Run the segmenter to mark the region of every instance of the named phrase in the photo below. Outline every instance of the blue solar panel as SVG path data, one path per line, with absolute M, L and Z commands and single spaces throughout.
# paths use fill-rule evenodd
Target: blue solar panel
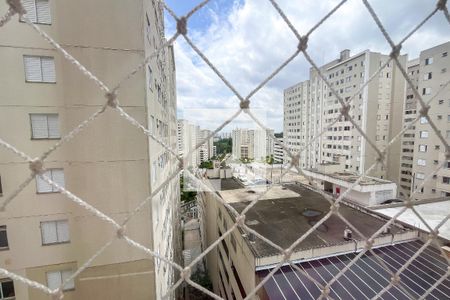
M 391 276 L 371 253 L 365 254 L 354 264 L 335 282 L 331 285 L 330 296 L 334 299 L 371 299 L 389 284 Z M 401 279 L 400 286 L 391 288 L 382 295 L 381 299 L 414 299 L 418 298 L 446 273 L 448 266 L 445 260 L 437 249 L 428 246 L 400 275 Z M 290 266 L 283 266 L 264 284 L 263 289 L 268 299 L 316 299 L 320 296 L 321 292 L 318 286 L 304 275 Z M 343 255 L 299 263 L 297 266 L 318 282 L 325 285 L 341 270 L 352 261 L 356 255 L 352 253 Z M 419 249 L 423 244 L 420 240 L 380 248 L 373 250 L 383 261 L 391 271 L 395 272 L 405 264 Z M 450 299 L 450 281 L 448 277 L 425 299 Z M 262 270 L 257 273 L 259 280 L 263 279 L 269 274 L 270 270 Z

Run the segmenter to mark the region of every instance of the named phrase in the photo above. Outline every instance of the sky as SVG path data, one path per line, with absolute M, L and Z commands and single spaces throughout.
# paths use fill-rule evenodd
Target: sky
M 268 0 L 212 0 L 190 18 L 188 24 L 188 36 L 237 90 L 244 98 L 291 55 L 295 52 L 298 43 L 294 35 Z M 239 109 L 239 101 L 230 90 L 180 36 L 174 44 L 177 76 L 178 117 L 188 119 L 207 129 L 215 129 Z M 388 54 L 390 49 L 385 39 L 366 9 L 361 0 L 348 0 L 342 7 L 311 34 L 308 44 L 308 51 L 317 64 L 321 65 L 338 57 L 341 50 L 350 48 L 351 56 L 367 49 Z M 258 114 L 266 126 L 280 132 L 283 126 L 283 90 L 297 83 L 308 79 L 310 65 L 301 54 L 252 97 L 250 107 L 258 110 Z M 370 0 L 371 4 L 394 41 L 399 41 L 433 10 L 437 1 L 427 0 Z M 300 33 L 304 34 L 335 6 L 340 1 L 332 0 L 278 0 L 279 5 Z M 409 60 L 418 57 L 421 50 L 450 41 L 450 26 L 442 12 L 438 11 L 429 21 L 404 43 L 401 54 L 408 54 Z M 179 16 L 186 14 L 200 0 L 166 0 L 167 5 Z M 239 120 L 228 125 L 222 131 L 228 131 L 237 127 L 248 127 L 251 122 L 246 114 L 240 114 Z M 176 32 L 176 24 L 171 16 L 166 14 L 166 38 L 168 38 Z

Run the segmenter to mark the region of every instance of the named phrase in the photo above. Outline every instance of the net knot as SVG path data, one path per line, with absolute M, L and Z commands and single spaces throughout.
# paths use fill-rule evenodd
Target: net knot
M 391 52 L 390 54 L 390 58 L 395 59 L 400 55 L 400 53 L 402 47 L 400 43 L 399 45 L 397 45 L 393 47 Z
M 191 275 L 191 271 L 190 267 L 186 267 L 179 273 L 181 273 L 180 276 L 183 280 L 185 280 L 189 279 Z
M 342 106 L 340 111 L 343 116 L 348 117 L 348 116 L 350 109 L 350 105 L 348 104 L 346 104 Z
M 284 261 L 288 261 L 290 258 L 293 252 L 293 250 L 289 248 L 288 248 L 283 251 Z
M 429 104 L 428 106 L 425 106 L 421 108 L 419 112 L 422 117 L 426 117 L 428 114 L 430 108 Z
M 330 207 L 330 211 L 334 214 L 338 212 L 339 208 L 339 203 L 333 203 Z
M 406 208 L 412 208 L 414 205 L 412 200 L 406 200 L 408 201 L 404 201 L 404 204 Z
M 57 288 L 59 289 L 54 290 L 51 295 L 52 296 L 52 300 L 62 300 L 64 298 L 64 294 L 61 288 Z
M 116 233 L 118 238 L 120 239 L 124 238 L 125 232 L 125 227 L 123 226 L 119 228 Z
M 307 49 L 308 45 L 308 36 L 304 36 L 300 38 L 298 46 L 298 50 L 301 51 L 305 51 Z
M 291 161 L 291 166 L 293 166 L 298 167 L 299 165 L 299 154 L 298 154 L 294 156 Z
M 12 10 L 20 16 L 25 15 L 27 12 L 22 5 L 21 1 L 19 0 L 7 0 L 8 5 L 9 5 L 11 10 Z
M 396 286 L 397 285 L 400 283 L 401 279 L 399 275 L 398 274 L 394 274 L 392 278 L 391 276 L 391 281 L 392 285 Z
M 118 105 L 117 99 L 117 95 L 116 91 L 112 91 L 105 94 L 105 96 L 107 99 L 107 105 L 113 108 L 116 108 Z
M 182 35 L 186 35 L 187 33 L 187 21 L 186 17 L 181 17 L 177 22 L 177 32 Z
M 373 246 L 374 242 L 372 238 L 371 240 L 370 237 L 366 242 L 365 246 L 363 247 L 367 250 L 370 250 Z
M 436 7 L 439 9 L 437 10 L 441 10 L 444 11 L 446 8 L 446 4 L 447 0 L 439 0 L 436 5 Z
M 250 100 L 247 99 L 245 100 L 240 101 L 240 108 L 246 110 L 244 109 L 249 109 Z
M 429 240 L 436 240 L 438 238 L 439 232 L 436 228 L 435 230 L 431 231 L 428 236 Z
M 29 165 L 30 170 L 34 173 L 32 174 L 39 174 L 43 172 L 43 163 L 41 159 L 37 158 L 36 158 L 30 162 Z
M 241 215 L 236 218 L 236 223 L 240 226 L 244 226 L 245 224 L 245 215 Z
M 323 298 L 327 299 L 330 293 L 330 288 L 329 286 L 325 286 L 321 293 L 321 294 L 323 297 Z
M 377 159 L 377 161 L 378 163 L 383 164 L 383 162 L 385 158 L 386 153 L 384 150 L 382 153 L 381 151 Z

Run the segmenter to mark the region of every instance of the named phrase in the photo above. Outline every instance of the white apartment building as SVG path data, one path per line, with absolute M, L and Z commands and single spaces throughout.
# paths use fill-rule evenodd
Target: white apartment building
M 213 147 L 214 145 L 213 139 L 212 137 L 208 139 L 207 140 L 208 136 L 212 134 L 211 130 L 202 129 L 199 134 L 198 143 L 200 143 L 204 140 L 207 139 L 205 143 L 203 143 L 199 149 L 199 163 L 204 162 L 210 160 L 214 155 Z
M 359 174 L 368 169 L 377 160 L 377 155 L 374 149 L 364 140 L 351 122 L 342 117 L 328 129 L 326 128 L 339 116 L 341 105 L 315 70 L 311 68 L 309 80 L 301 82 L 289 88 L 284 91 L 284 136 L 286 146 L 294 153 L 307 147 L 301 154 L 301 168 L 316 168 L 318 164 L 339 161 L 340 156 L 345 156 L 344 170 Z M 370 139 L 374 141 L 379 149 L 384 150 L 391 138 L 401 130 L 402 119 L 391 117 L 402 113 L 405 89 L 405 81 L 397 67 L 393 63 L 389 63 L 386 68 L 367 85 L 351 102 L 351 109 L 350 114 Z M 369 78 L 388 60 L 389 56 L 367 50 L 350 57 L 350 50 L 344 50 L 337 59 L 321 67 L 321 70 L 341 97 L 348 101 Z M 386 167 L 379 166 L 368 175 L 398 181 L 399 157 L 399 148 L 394 144 L 387 153 Z M 406 64 L 406 56 L 399 56 L 401 63 Z M 318 137 L 323 130 L 327 130 L 322 136 Z
M 0 137 L 32 157 L 37 157 L 104 105 L 106 99 L 98 87 L 25 23 L 19 22 L 16 16 L 0 30 L 0 91 Z M 164 148 L 125 120 L 114 109 L 108 108 L 91 125 L 49 156 L 44 165 L 50 178 L 119 223 L 159 186 L 177 164 Z M 0 214 L 0 259 L 2 268 L 55 289 L 117 233 L 115 229 L 68 199 L 55 188 L 36 178 Z M 113 0 L 107 1 L 86 1 L 22 0 L 30 19 L 57 41 L 89 70 L 109 86 L 113 86 L 164 42 L 164 15 L 156 0 L 133 2 Z M 87 269 L 64 287 L 65 299 L 160 299 L 176 279 L 171 267 L 118 239 L 93 261 Z M 169 48 L 153 59 L 120 89 L 119 100 L 121 108 L 176 150 L 176 113 L 175 72 L 173 49 Z M 177 261 L 179 238 L 177 205 L 179 201 L 179 181 L 175 179 L 168 184 L 128 223 L 125 233 L 134 240 L 171 260 Z M 4 201 L 31 173 L 27 164 L 7 150 L 0 148 L 0 202 Z M 48 295 L 6 278 L 0 278 L 3 299 L 32 300 L 48 299 Z M 0 5 L 1 13 L 9 9 L 4 0 Z
M 399 198 L 406 198 L 410 197 L 411 185 L 413 178 L 412 174 L 415 144 L 415 131 L 416 125 L 413 125 L 412 127 L 405 131 L 401 138 L 401 151 L 398 187 L 399 189 Z M 407 84 L 406 89 L 406 95 L 403 116 L 403 128 L 411 122 L 416 119 L 418 112 L 416 98 L 411 87 Z M 407 68 L 408 74 L 414 84 L 414 88 L 418 89 L 420 63 L 419 59 L 415 59 L 407 62 Z
M 275 142 L 274 145 L 274 163 L 278 163 L 282 164 L 284 160 L 284 151 L 280 144 L 281 143 Z M 284 139 L 282 138 L 278 138 L 278 139 L 282 144 Z
M 258 129 L 238 129 L 233 129 L 231 134 L 232 140 L 232 155 L 233 159 L 253 159 L 257 161 L 264 161 L 267 155 L 267 134 L 264 130 Z
M 413 165 L 412 169 L 413 179 L 412 177 L 411 191 L 419 187 L 425 178 L 433 173 L 439 165 L 445 161 L 445 152 L 446 150 L 430 126 L 425 118 L 421 118 L 416 124 Z M 419 68 L 418 91 L 425 102 L 429 101 L 441 88 L 450 78 L 449 74 L 450 70 L 450 60 L 449 56 L 450 48 L 450 41 L 432 48 L 422 51 L 419 58 Z M 446 139 L 450 139 L 450 90 L 446 87 L 430 104 L 429 115 L 440 131 Z M 436 198 L 450 195 L 450 169 L 448 164 L 434 176 L 430 180 L 426 181 L 424 186 L 414 197 L 414 199 Z M 417 110 L 421 109 L 418 102 Z
M 184 119 L 179 119 L 177 123 L 177 137 L 178 153 L 182 156 L 187 155 L 191 149 L 195 149 L 195 147 L 209 136 L 213 132 L 205 129 L 201 129 L 198 125 L 193 124 L 188 121 Z M 213 141 L 213 137 L 212 137 L 195 150 L 185 163 L 187 167 L 190 166 L 197 167 L 201 163 L 210 160 L 214 156 Z

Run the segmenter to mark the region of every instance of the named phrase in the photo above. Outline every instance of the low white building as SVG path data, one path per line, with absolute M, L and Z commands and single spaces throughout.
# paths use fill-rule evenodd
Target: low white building
M 351 188 L 351 191 L 345 196 L 345 200 L 356 203 L 363 206 L 368 207 L 380 204 L 388 200 L 395 199 L 397 194 L 397 185 L 393 182 L 372 177 L 366 176 L 354 187 L 351 186 L 359 179 L 360 175 L 358 175 L 346 172 L 342 172 L 335 170 L 340 166 L 337 164 L 327 164 L 318 169 L 307 169 L 303 170 L 304 174 L 309 177 L 311 183 L 319 189 L 332 194 L 337 197 L 341 195 Z
M 280 143 L 276 142 L 274 142 L 274 149 L 273 153 L 274 157 L 274 163 L 281 163 L 281 165 L 284 161 L 284 152 L 283 148 L 282 148 Z M 283 142 L 283 138 L 278 138 L 278 139 L 282 144 Z

